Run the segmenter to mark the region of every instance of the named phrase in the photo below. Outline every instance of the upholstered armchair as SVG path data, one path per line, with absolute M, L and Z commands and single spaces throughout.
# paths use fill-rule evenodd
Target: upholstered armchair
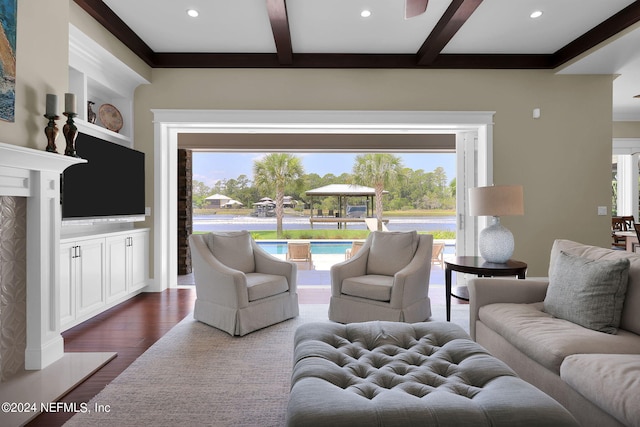
M 297 267 L 294 263 L 281 260 L 269 254 L 258 246 L 247 231 L 240 232 L 212 233 L 200 235 L 191 235 L 189 239 L 196 290 L 196 299 L 193 318 L 233 335 L 244 335 L 256 330 L 297 316 L 299 312 L 296 284 Z
M 351 259 L 335 265 L 331 269 L 331 296 L 329 310 L 329 319 L 341 323 L 362 322 L 376 320 L 399 321 L 413 323 L 426 320 L 432 315 L 428 291 L 433 240 L 433 235 L 419 235 L 415 232 L 391 232 L 375 231 L 370 234 L 362 248 Z

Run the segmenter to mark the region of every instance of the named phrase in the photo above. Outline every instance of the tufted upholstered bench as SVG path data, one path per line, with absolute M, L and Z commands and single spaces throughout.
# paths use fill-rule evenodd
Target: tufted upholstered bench
M 290 397 L 287 412 L 288 426 L 530 426 L 578 426 L 577 422 L 560 404 L 539 390 L 522 380 L 508 367 L 470 339 L 466 332 L 456 325 L 442 322 L 407 323 L 376 321 L 350 324 L 312 323 L 301 325 L 295 333 L 294 364 Z

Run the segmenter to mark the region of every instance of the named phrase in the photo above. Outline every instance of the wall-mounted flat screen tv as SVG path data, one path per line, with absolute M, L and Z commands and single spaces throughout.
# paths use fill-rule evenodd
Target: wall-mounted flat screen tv
M 145 215 L 145 155 L 141 152 L 79 132 L 76 142 L 76 152 L 79 157 L 86 159 L 87 163 L 77 164 L 69 167 L 63 172 L 61 182 L 62 220 L 99 219 L 138 216 Z

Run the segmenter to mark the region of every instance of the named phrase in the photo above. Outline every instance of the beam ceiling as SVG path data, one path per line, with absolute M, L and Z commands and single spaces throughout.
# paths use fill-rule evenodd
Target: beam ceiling
M 265 0 L 276 48 L 276 53 L 165 53 L 155 52 L 101 0 L 73 0 L 82 8 L 150 66 L 156 68 L 445 68 L 468 69 L 553 69 L 569 61 L 636 23 L 640 21 L 640 2 L 636 1 L 584 34 L 552 54 L 441 54 L 445 46 L 472 15 L 483 0 L 454 0 L 416 54 L 293 53 L 290 29 L 285 0 Z M 426 7 L 428 0 L 406 0 L 406 13 L 415 16 Z

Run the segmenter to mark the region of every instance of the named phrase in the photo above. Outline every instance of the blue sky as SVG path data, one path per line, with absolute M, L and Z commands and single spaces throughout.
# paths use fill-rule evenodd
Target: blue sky
M 203 182 L 208 186 L 213 186 L 217 180 L 236 178 L 242 174 L 246 174 L 251 180 L 254 161 L 263 157 L 266 153 L 232 153 L 210 152 L 193 152 L 193 179 Z M 345 172 L 350 173 L 357 153 L 297 153 L 296 155 L 301 158 L 306 173 L 316 173 L 321 176 L 331 173 L 337 176 Z M 404 166 L 415 170 L 422 169 L 426 172 L 430 172 L 439 167 L 444 167 L 449 182 L 455 177 L 456 169 L 455 153 L 393 153 L 402 158 Z

